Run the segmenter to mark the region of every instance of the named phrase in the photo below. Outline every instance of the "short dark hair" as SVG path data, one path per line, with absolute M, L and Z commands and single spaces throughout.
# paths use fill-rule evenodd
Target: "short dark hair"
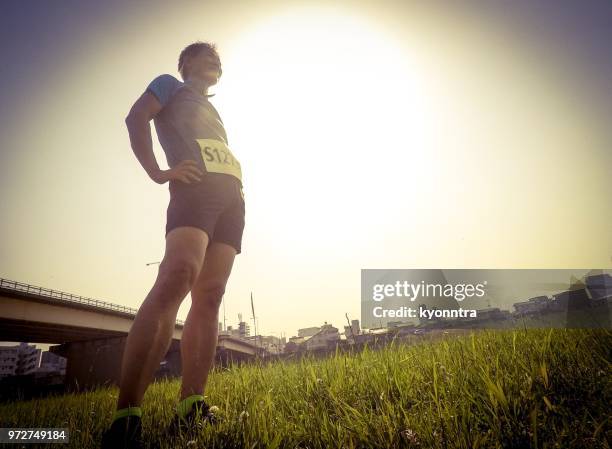
M 184 81 L 188 74 L 184 73 L 184 64 L 187 58 L 191 58 L 197 55 L 202 51 L 205 51 L 214 56 L 220 61 L 220 58 L 216 46 L 216 44 L 207 42 L 196 41 L 183 49 L 180 54 L 178 62 L 178 70 Z

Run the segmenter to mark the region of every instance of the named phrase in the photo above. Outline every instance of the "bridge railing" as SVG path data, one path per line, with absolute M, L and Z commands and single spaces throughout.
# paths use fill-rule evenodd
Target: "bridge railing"
M 97 308 L 130 314 L 135 316 L 138 310 L 136 309 L 91 298 L 55 290 L 38 286 L 31 285 L 2 278 L 0 278 L 0 288 L 24 293 L 37 295 L 42 297 L 75 303 L 88 305 Z M 180 320 L 176 320 L 176 324 L 184 325 L 184 321 Z

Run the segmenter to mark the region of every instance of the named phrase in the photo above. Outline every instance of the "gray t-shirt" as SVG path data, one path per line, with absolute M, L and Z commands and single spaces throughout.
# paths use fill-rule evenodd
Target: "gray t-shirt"
M 198 161 L 205 172 L 206 168 L 197 139 L 213 139 L 228 144 L 226 134 L 223 123 L 216 109 L 207 99 L 213 95 L 205 95 L 201 85 L 196 81 L 188 80 L 184 83 L 169 74 L 164 74 L 157 77 L 147 86 L 146 90 L 152 93 L 162 105 L 162 109 L 154 118 L 154 123 L 160 143 L 165 153 L 168 165 L 172 168 L 182 161 L 189 159 Z

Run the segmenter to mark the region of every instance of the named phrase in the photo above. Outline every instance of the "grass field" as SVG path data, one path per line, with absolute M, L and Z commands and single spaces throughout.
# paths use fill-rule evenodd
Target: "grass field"
M 329 358 L 246 365 L 214 370 L 206 392 L 208 402 L 217 406 L 223 421 L 214 428 L 206 427 L 193 439 L 166 441 L 163 433 L 172 416 L 179 388 L 179 381 L 158 382 L 148 389 L 143 406 L 143 427 L 147 443 L 154 447 L 261 448 L 366 448 L 387 447 L 444 448 L 609 448 L 612 435 L 610 365 L 612 349 L 612 332 L 605 330 L 551 329 L 482 331 L 409 346 L 396 342 L 382 349 L 350 354 L 337 353 Z M 98 447 L 102 431 L 109 425 L 117 395 L 117 388 L 104 388 L 92 392 L 0 405 L 2 427 L 68 427 L 71 431 L 70 448 Z

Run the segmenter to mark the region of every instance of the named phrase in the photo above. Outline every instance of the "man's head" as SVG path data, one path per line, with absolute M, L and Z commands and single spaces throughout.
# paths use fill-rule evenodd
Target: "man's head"
M 222 73 L 220 58 L 216 49 L 216 45 L 212 43 L 202 42 L 198 41 L 189 45 L 183 49 L 179 56 L 178 67 L 179 72 L 184 81 L 190 78 L 198 78 L 208 81 L 210 85 L 216 84 Z

